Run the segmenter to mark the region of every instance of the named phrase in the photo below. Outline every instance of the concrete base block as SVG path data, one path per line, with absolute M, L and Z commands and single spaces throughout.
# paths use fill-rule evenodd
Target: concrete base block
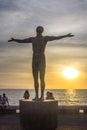
M 20 121 L 22 128 L 26 129 L 30 130 L 28 129 L 34 130 L 32 129 L 41 130 L 53 130 L 57 128 L 57 124 L 58 108 L 58 101 L 53 100 L 37 101 L 21 100 L 20 101 Z

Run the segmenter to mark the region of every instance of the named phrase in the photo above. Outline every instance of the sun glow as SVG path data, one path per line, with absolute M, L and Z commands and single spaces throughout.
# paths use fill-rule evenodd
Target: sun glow
M 65 70 L 63 71 L 63 75 L 67 78 L 70 79 L 76 78 L 78 76 L 78 72 L 75 68 L 69 67 L 65 68 Z

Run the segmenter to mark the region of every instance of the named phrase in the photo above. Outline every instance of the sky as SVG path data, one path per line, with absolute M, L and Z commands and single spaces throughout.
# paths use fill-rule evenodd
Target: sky
M 10 43 L 7 41 L 12 37 L 19 39 L 22 39 L 27 38 L 32 36 L 36 36 L 36 32 L 35 31 L 36 27 L 40 25 L 44 27 L 44 31 L 43 35 L 50 36 L 57 36 L 64 35 L 70 33 L 74 34 L 76 36 L 69 38 L 67 38 L 56 41 L 49 42 L 47 45 L 45 53 L 46 55 L 46 73 L 45 77 L 46 87 L 48 90 L 49 88 L 56 89 L 87 89 L 87 0 L 43 0 L 0 0 L 0 88 L 20 88 L 18 89 L 34 88 L 33 82 L 32 69 L 31 65 L 32 63 L 32 44 L 28 44 L 22 43 L 24 44 L 14 42 Z M 66 78 L 62 73 L 62 72 L 65 68 L 70 66 L 73 67 L 77 70 L 79 74 L 76 78 L 71 80 Z

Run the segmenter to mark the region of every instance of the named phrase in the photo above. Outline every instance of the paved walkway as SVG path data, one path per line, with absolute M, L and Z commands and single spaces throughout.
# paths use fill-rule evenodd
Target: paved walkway
M 58 126 L 57 130 L 87 130 L 87 114 L 59 114 L 58 117 Z M 19 115 L 17 114 L 0 114 L 0 130 L 21 130 L 20 122 L 19 118 Z

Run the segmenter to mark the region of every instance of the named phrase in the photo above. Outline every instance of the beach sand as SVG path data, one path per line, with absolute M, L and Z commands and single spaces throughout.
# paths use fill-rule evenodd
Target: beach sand
M 58 113 L 58 126 L 56 130 L 87 130 L 87 114 L 82 113 L 78 114 L 74 114 L 68 113 L 69 114 L 65 113 L 65 114 Z M 0 130 L 22 130 L 20 123 L 20 118 L 19 114 L 0 114 Z

